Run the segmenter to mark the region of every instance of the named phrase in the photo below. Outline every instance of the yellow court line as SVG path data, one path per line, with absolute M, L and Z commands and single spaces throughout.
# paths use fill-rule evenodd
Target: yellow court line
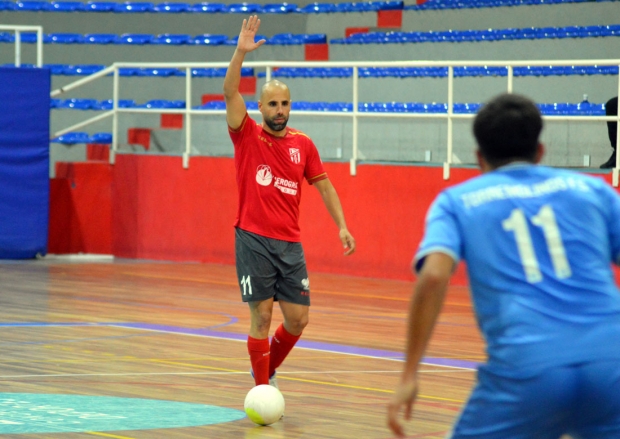
M 119 439 L 135 439 L 135 438 L 124 436 L 115 435 L 111 434 L 96 432 L 84 432 L 87 434 L 99 436 L 112 438 Z
M 331 382 L 289 377 L 280 376 L 277 378 L 284 380 L 301 382 L 345 388 L 357 390 L 361 390 L 393 394 L 393 390 L 380 389 L 376 388 L 351 385 Z M 154 359 L 150 362 L 154 362 L 175 365 L 180 365 L 202 369 L 208 369 L 239 373 L 241 371 L 235 370 L 190 364 L 174 362 L 163 360 L 156 360 Z M 426 399 L 448 402 L 462 403 L 465 401 L 448 398 L 437 397 L 426 395 L 418 395 L 418 397 Z
M 225 281 L 217 281 L 194 278 L 160 275 L 143 274 L 139 273 L 123 272 L 125 275 L 137 277 L 146 277 L 156 279 L 162 279 L 186 281 L 209 284 L 212 284 L 228 286 L 237 286 L 237 283 Z M 340 292 L 324 290 L 313 290 L 313 292 L 338 296 L 357 297 L 380 299 L 384 300 L 408 302 L 411 299 L 409 294 L 405 297 L 393 297 L 378 295 Z M 471 303 L 458 303 L 446 302 L 445 305 L 471 307 Z

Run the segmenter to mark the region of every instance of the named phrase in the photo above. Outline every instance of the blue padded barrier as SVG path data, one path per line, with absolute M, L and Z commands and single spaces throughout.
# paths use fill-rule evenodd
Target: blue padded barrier
M 164 13 L 183 13 L 190 12 L 191 8 L 191 4 L 185 3 L 165 2 L 163 3 L 159 3 L 154 6 L 153 12 Z
M 114 12 L 123 13 L 145 13 L 154 11 L 154 3 L 148 2 L 138 2 L 126 1 L 126 2 L 118 4 L 117 3 L 114 9 Z

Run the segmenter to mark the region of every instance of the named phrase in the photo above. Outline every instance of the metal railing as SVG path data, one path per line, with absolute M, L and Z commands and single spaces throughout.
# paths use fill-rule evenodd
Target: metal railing
M 0 25 L 0 30 L 8 30 L 14 32 L 15 40 L 15 67 L 21 67 L 21 31 L 34 31 L 37 33 L 36 64 L 37 67 L 43 67 L 43 30 L 42 26 L 24 25 Z
M 352 153 L 350 159 L 350 175 L 356 175 L 359 158 L 358 141 L 358 120 L 365 117 L 382 118 L 430 118 L 447 120 L 447 151 L 446 160 L 443 164 L 443 179 L 449 180 L 453 154 L 453 121 L 459 119 L 472 119 L 475 114 L 456 114 L 453 109 L 454 99 L 454 67 L 507 67 L 507 92 L 513 92 L 514 67 L 531 66 L 586 66 L 590 65 L 609 66 L 620 66 L 620 59 L 610 60 L 592 60 L 497 61 L 438 61 L 344 62 L 286 62 L 282 61 L 246 62 L 243 66 L 258 69 L 265 69 L 267 81 L 271 80 L 273 69 L 281 67 L 303 67 L 307 68 L 330 67 L 353 67 L 352 82 L 352 112 L 306 111 L 295 110 L 295 114 L 313 116 L 347 117 L 352 119 Z M 225 114 L 225 110 L 191 109 L 192 74 L 191 70 L 197 68 L 228 68 L 228 62 L 199 63 L 116 63 L 96 73 L 53 91 L 50 96 L 56 96 L 109 74 L 113 73 L 113 109 L 104 113 L 55 133 L 54 137 L 73 131 L 111 116 L 113 120 L 112 134 L 113 138 L 110 154 L 110 163 L 114 163 L 118 148 L 118 116 L 123 113 L 136 113 L 185 114 L 186 143 L 183 158 L 183 167 L 188 169 L 191 150 L 191 117 L 195 115 Z M 447 113 L 372 113 L 359 111 L 359 85 L 358 70 L 364 67 L 448 67 L 448 77 Z M 151 109 L 119 108 L 119 68 L 172 68 L 185 69 L 186 85 L 186 109 Z M 546 121 L 620 121 L 620 116 L 597 116 L 556 115 L 543 117 Z M 616 188 L 619 182 L 620 162 L 620 155 L 616 156 L 616 165 L 613 170 L 613 184 Z M 620 74 L 618 84 L 618 95 L 620 95 Z M 616 143 L 620 144 L 620 132 Z

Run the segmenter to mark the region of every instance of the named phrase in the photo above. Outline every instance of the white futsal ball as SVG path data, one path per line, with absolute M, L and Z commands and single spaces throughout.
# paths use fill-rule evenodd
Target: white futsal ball
M 285 407 L 285 402 L 282 394 L 277 388 L 270 385 L 258 385 L 251 389 L 246 396 L 244 404 L 244 408 L 247 415 L 254 423 L 261 425 L 270 425 L 279 420 L 283 415 Z

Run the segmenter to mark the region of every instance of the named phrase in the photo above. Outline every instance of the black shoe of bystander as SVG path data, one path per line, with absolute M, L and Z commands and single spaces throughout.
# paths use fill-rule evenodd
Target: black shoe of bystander
M 616 152 L 614 151 L 608 161 L 604 163 L 599 167 L 602 169 L 607 169 L 614 168 L 616 164 Z

